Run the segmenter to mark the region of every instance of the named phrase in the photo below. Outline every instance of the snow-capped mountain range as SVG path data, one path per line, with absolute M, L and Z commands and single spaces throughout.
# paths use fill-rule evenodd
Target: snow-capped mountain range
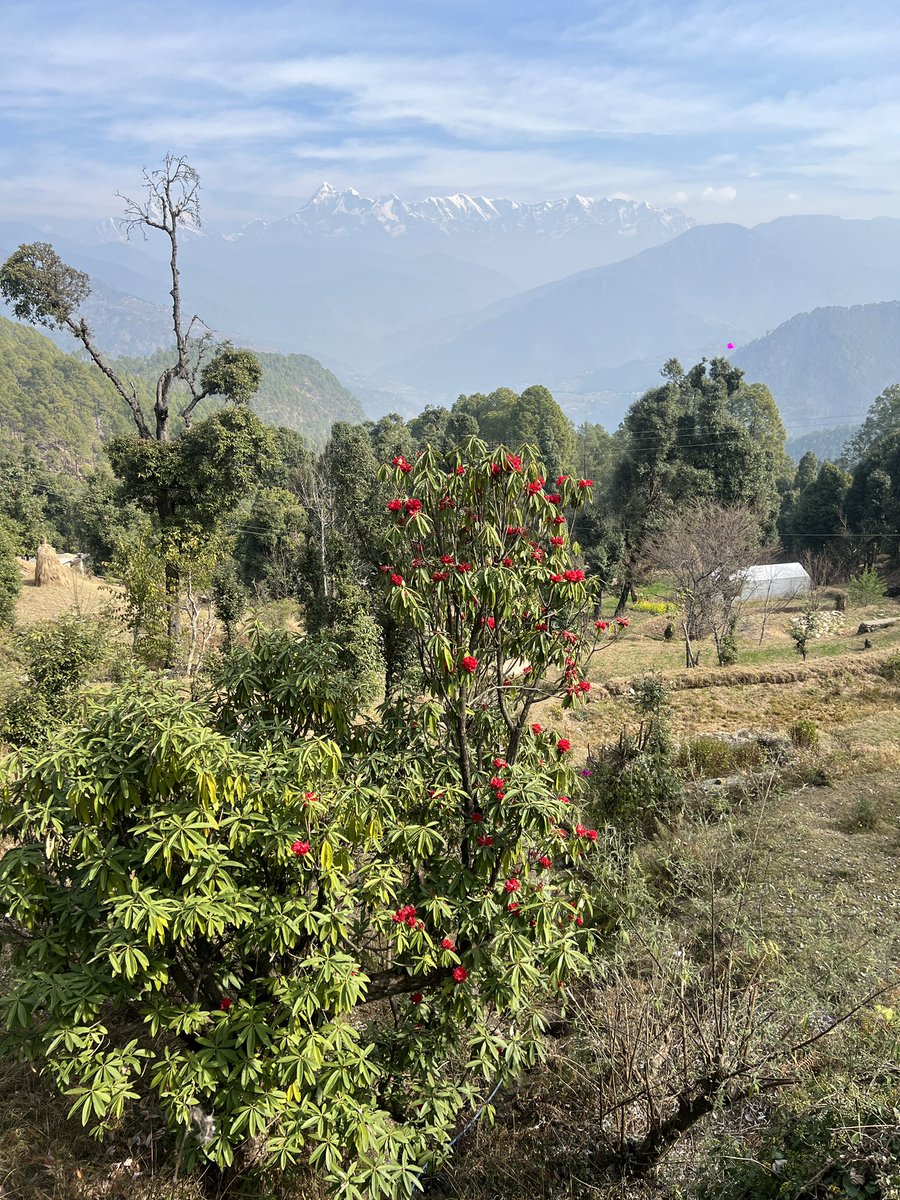
M 678 235 L 696 223 L 676 208 L 657 209 L 647 203 L 623 199 L 595 198 L 579 196 L 526 203 L 504 198 L 473 197 L 462 193 L 407 202 L 395 195 L 370 198 L 351 188 L 338 191 L 326 181 L 294 214 L 274 222 L 253 221 L 234 236 L 258 236 L 291 230 L 331 237 L 348 237 L 363 231 L 381 231 L 393 240 L 423 232 L 441 234 L 450 237 L 473 234 L 494 239 L 519 234 L 554 239 L 563 238 L 580 228 L 601 231 L 627 241 L 644 235 L 660 241 Z

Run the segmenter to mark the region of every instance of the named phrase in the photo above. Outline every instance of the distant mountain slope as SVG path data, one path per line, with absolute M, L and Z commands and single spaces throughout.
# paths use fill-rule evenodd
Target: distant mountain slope
M 92 365 L 62 351 L 47 337 L 26 325 L 0 318 L 0 431 L 24 438 L 47 461 L 66 467 L 94 461 L 101 455 L 102 442 L 114 434 L 132 431 L 132 424 L 121 400 Z M 252 406 L 264 421 L 298 430 L 313 444 L 323 445 L 334 420 L 361 421 L 364 413 L 357 399 L 320 362 L 303 355 L 265 354 L 259 355 L 263 371 L 262 387 Z M 151 385 L 170 356 L 160 350 L 151 359 L 134 357 L 115 359 L 116 368 L 146 383 L 149 404 Z
M 637 391 L 654 383 L 663 360 L 674 355 L 686 360 L 726 351 L 727 342 L 745 342 L 804 310 L 826 303 L 843 304 L 892 299 L 900 293 L 900 222 L 889 222 L 883 256 L 849 266 L 850 247 L 858 238 L 857 226 L 871 223 L 833 220 L 837 223 L 800 241 L 800 251 L 792 253 L 789 239 L 763 225 L 753 230 L 726 224 L 695 227 L 674 240 L 618 263 L 582 273 L 486 309 L 482 321 L 471 315 L 454 328 L 443 345 L 434 345 L 434 327 L 418 353 L 382 365 L 378 376 L 446 394 L 506 384 L 516 389 L 538 379 L 556 388 L 582 392 L 615 390 L 625 382 Z M 392 340 L 395 348 L 404 338 L 396 334 Z
M 765 336 L 739 348 L 732 358 L 751 378 L 764 380 L 769 386 L 787 422 L 830 418 L 837 424 L 854 418 L 860 424 L 873 399 L 888 385 L 900 382 L 900 301 L 844 307 L 823 307 L 796 315 Z
M 0 317 L 0 431 L 22 437 L 46 461 L 66 467 L 96 459 L 104 439 L 114 433 L 126 431 L 129 427 L 113 390 L 93 367 L 58 349 L 51 340 L 30 328 Z

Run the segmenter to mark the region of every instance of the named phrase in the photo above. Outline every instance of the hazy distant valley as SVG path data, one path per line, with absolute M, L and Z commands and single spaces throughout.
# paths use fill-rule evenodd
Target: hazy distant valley
M 783 218 L 749 229 L 735 224 L 697 225 L 676 209 L 659 209 L 629 200 L 574 198 L 529 204 L 456 195 L 410 203 L 393 196 L 374 200 L 325 185 L 292 215 L 274 222 L 254 221 L 235 231 L 209 228 L 185 232 L 181 253 L 185 302 L 222 335 L 262 351 L 310 355 L 332 370 L 373 416 L 394 409 L 410 414 L 430 403 L 447 403 L 463 392 L 543 383 L 552 389 L 572 417 L 615 427 L 634 396 L 656 382 L 662 361 L 674 355 L 687 363 L 726 352 L 728 341 L 737 344 L 732 358 L 753 378 L 768 382 L 790 431 L 845 422 L 864 412 L 873 396 L 900 376 L 900 287 L 900 220 L 853 221 L 819 215 Z M 146 355 L 169 341 L 169 317 L 163 305 L 166 265 L 158 243 L 126 239 L 121 225 L 112 219 L 93 229 L 69 223 L 63 233 L 0 221 L 0 256 L 24 241 L 50 240 L 63 258 L 90 274 L 94 290 L 84 309 L 102 347 L 112 354 Z

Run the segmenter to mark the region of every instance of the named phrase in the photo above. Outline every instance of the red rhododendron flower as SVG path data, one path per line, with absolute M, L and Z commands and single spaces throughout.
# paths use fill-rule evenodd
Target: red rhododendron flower
M 310 850 L 310 842 L 298 840 L 292 843 L 291 848 L 292 853 L 296 856 L 306 856 Z
M 571 742 L 567 739 L 563 738 L 558 740 L 557 745 L 557 750 L 562 753 L 570 752 L 571 748 Z
M 617 617 L 615 620 L 616 625 L 622 628 L 628 627 L 630 623 L 628 618 L 622 617 Z
M 517 878 L 513 877 L 505 881 L 505 889 L 507 893 L 519 892 L 521 886 L 520 882 Z
M 417 919 L 414 915 L 410 914 L 406 919 L 407 926 L 411 928 L 415 928 L 417 924 Z
M 565 795 L 558 796 L 558 801 L 568 806 L 571 802 L 569 797 Z
M 513 454 L 506 454 L 506 466 L 511 471 L 517 472 L 521 470 L 521 460 L 520 456 Z
M 535 631 L 542 632 L 547 631 L 548 627 L 546 622 L 538 622 L 534 627 Z
M 567 838 L 568 834 L 567 830 L 563 827 L 559 826 L 558 825 L 557 830 L 557 835 L 563 838 Z
M 219 1006 L 220 1010 L 227 1012 L 230 1008 L 232 1004 L 231 1000 L 228 996 L 224 996 L 220 1001 L 220 1005 Z
M 472 673 L 478 668 L 478 659 L 470 655 L 466 655 L 461 659 L 461 664 L 467 672 Z
M 566 519 L 563 515 L 559 514 L 552 519 L 552 523 L 558 526 L 566 523 Z
M 589 829 L 586 835 L 591 842 L 596 842 L 598 838 L 598 831 L 595 829 Z
M 508 567 L 513 567 L 513 560 L 509 557 L 504 557 L 502 560 L 502 565 Z
M 591 690 L 591 685 L 590 681 L 586 680 L 581 680 L 578 685 L 579 690 L 585 693 Z
M 565 578 L 564 574 L 560 573 L 551 573 L 549 576 L 549 580 L 554 583 L 559 583 L 563 582 Z
M 421 511 L 422 507 L 422 501 L 416 498 L 410 498 L 405 501 L 405 509 L 408 514 L 415 515 Z
M 461 573 L 467 573 L 471 571 L 471 564 L 467 562 L 456 563 L 456 569 Z
M 489 782 L 490 787 L 501 790 L 505 788 L 505 784 L 503 779 L 499 777 L 492 777 Z
M 455 470 L 457 475 L 463 475 L 467 469 L 462 465 L 458 465 Z
M 560 536 L 554 536 L 549 539 L 551 545 L 556 546 L 563 546 L 565 541 L 564 537 Z
M 577 836 L 582 837 L 587 834 L 587 827 L 582 824 L 576 824 L 575 828 L 575 832 Z
M 415 992 L 410 996 L 411 1001 L 415 1006 L 421 1003 L 423 999 L 423 994 L 419 992 Z
M 486 618 L 482 618 L 482 623 L 492 630 L 495 628 L 495 619 L 493 616 L 489 616 Z
M 545 481 L 541 477 L 529 482 L 527 488 L 528 492 L 533 495 L 541 491 Z
M 449 554 L 441 555 L 440 562 L 444 565 L 449 565 L 453 564 L 454 560 L 453 556 Z
M 609 627 L 609 622 L 601 620 L 595 621 L 595 626 L 598 630 L 602 631 L 606 631 Z
M 453 951 L 455 948 L 453 941 L 448 937 L 444 937 L 440 944 L 442 949 L 449 951 Z
M 551 504 L 558 505 L 561 501 L 561 496 L 558 494 L 551 494 L 546 496 L 546 498 Z
M 510 901 L 508 904 L 508 911 L 512 912 L 516 912 L 520 910 L 520 906 L 518 902 L 514 901 Z
M 388 502 L 387 508 L 391 512 L 400 512 L 403 508 L 403 501 L 399 499 L 393 499 Z
M 544 855 L 538 860 L 541 866 L 549 870 L 552 866 L 552 860 L 548 856 Z
M 459 983 L 464 982 L 468 976 L 468 972 L 466 968 L 462 966 L 458 966 L 452 970 L 452 976 L 455 981 Z
M 435 571 L 432 575 L 432 580 L 436 582 L 440 582 L 448 580 L 448 572 L 444 571 Z
M 578 485 L 579 489 L 584 489 L 592 487 L 594 481 L 590 479 L 578 479 Z
M 479 812 L 475 812 L 471 814 L 471 820 L 475 823 L 481 823 L 483 820 L 483 814 Z
M 404 581 L 403 576 L 397 573 L 392 573 L 390 576 L 390 580 L 393 585 L 398 587 L 403 585 Z
M 538 735 L 543 732 L 542 726 L 538 723 L 535 723 L 530 726 L 532 734 Z
M 579 582 L 584 580 L 585 576 L 585 572 L 581 569 L 569 569 L 564 573 L 566 581 L 571 582 Z
M 493 463 L 495 464 L 491 464 L 490 471 L 493 476 L 499 476 L 501 472 L 501 468 L 499 464 Z
M 556 478 L 558 479 L 556 481 L 557 486 L 561 486 L 569 478 L 568 475 L 563 474 Z
M 496 758 L 496 756 L 493 760 L 493 766 L 497 769 L 501 769 L 507 767 L 508 765 L 507 761 L 501 758 Z
M 484 846 L 488 847 L 493 846 L 493 837 L 490 835 L 480 835 L 478 838 L 478 842 L 479 846 Z

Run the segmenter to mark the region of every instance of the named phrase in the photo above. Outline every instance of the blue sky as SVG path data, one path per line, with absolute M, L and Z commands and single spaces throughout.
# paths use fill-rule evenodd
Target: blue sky
M 156 166 L 167 151 L 186 155 L 202 174 L 204 217 L 219 225 L 284 215 L 299 206 L 321 181 L 410 198 L 458 191 L 531 200 L 566 194 L 623 195 L 681 207 L 700 220 L 758 221 L 791 212 L 831 212 L 849 216 L 900 215 L 900 18 L 895 0 L 779 0 L 630 0 L 482 0 L 296 0 L 286 3 L 222 0 L 4 0 L 0 8 L 0 215 L 36 221 L 116 215 L 116 191 L 136 192 L 142 166 Z

